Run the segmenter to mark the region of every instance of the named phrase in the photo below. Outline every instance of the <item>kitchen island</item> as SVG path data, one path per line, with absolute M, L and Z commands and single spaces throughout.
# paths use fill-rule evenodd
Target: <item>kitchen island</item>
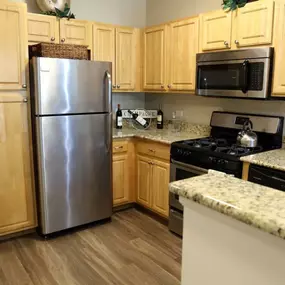
M 170 184 L 170 191 L 180 196 L 180 200 L 184 207 L 184 219 L 182 273 L 182 285 L 196 284 L 203 285 L 213 284 L 222 285 L 256 285 L 285 285 L 285 279 L 284 269 L 285 257 L 285 193 L 269 188 L 238 179 L 219 172 L 209 171 L 208 174 L 176 182 Z

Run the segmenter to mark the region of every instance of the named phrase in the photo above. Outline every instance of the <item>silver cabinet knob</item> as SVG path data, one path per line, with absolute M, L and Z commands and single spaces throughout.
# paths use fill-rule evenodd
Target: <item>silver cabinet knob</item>
M 161 89 L 164 89 L 164 85 L 161 85 Z
M 172 87 L 169 83 L 168 88 L 170 89 Z
M 117 85 L 118 90 L 120 87 L 120 85 Z
M 230 44 L 226 41 L 224 41 L 224 45 L 227 46 Z
M 61 41 L 63 44 L 65 42 L 65 38 L 62 38 Z
M 22 88 L 27 88 L 27 86 L 28 85 L 24 84 L 23 83 Z
M 24 103 L 28 102 L 28 100 L 29 99 L 25 98 L 23 100 Z
M 52 42 L 55 41 L 55 37 L 51 37 L 51 40 Z
M 112 85 L 112 89 L 113 87 L 115 90 L 116 86 L 117 85 Z
M 238 45 L 239 43 L 239 41 L 237 40 L 235 40 L 235 44 Z

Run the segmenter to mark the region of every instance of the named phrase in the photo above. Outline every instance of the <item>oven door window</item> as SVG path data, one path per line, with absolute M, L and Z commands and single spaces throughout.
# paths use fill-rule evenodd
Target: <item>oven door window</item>
M 221 90 L 241 90 L 245 93 L 250 90 L 257 90 L 261 91 L 263 88 L 264 62 L 257 62 L 251 63 L 246 60 L 239 63 L 230 63 L 216 64 L 216 63 L 204 65 L 198 65 L 198 73 L 197 80 L 198 89 Z

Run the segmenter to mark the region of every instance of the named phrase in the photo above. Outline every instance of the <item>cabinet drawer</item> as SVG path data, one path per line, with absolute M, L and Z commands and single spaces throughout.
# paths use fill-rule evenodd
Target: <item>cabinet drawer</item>
M 143 154 L 163 159 L 169 161 L 170 159 L 170 147 L 162 144 L 154 143 L 142 142 L 138 142 L 137 145 L 137 152 Z
M 113 142 L 113 154 L 117 153 L 121 153 L 129 151 L 128 150 L 128 142 L 126 141 L 122 141 L 116 142 L 117 141 Z

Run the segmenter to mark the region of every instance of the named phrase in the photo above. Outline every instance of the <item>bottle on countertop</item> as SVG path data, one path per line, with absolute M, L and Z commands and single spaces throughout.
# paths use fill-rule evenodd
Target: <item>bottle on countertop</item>
M 160 104 L 157 114 L 157 129 L 163 129 L 164 121 L 163 123 L 164 117 L 163 119 L 164 115 L 161 109 L 161 105 Z
M 120 104 L 118 104 L 118 108 L 116 112 L 116 129 L 122 129 L 122 121 L 123 123 L 122 112 L 120 106 Z
M 130 110 L 128 110 L 128 113 L 131 114 L 133 119 L 140 125 L 145 128 L 149 127 L 148 126 L 148 122 L 141 116 L 135 113 Z

